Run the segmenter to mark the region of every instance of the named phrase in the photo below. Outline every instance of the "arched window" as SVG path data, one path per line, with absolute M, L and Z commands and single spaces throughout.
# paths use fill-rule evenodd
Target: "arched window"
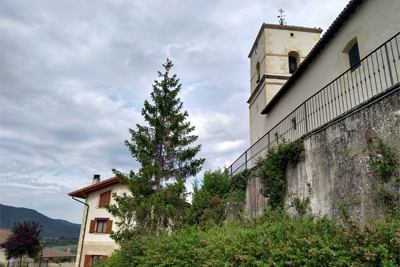
M 297 68 L 300 57 L 299 53 L 295 52 L 296 51 L 292 51 L 288 53 L 289 72 L 290 74 L 294 73 Z
M 360 57 L 358 44 L 357 37 L 355 37 L 349 41 L 344 48 L 342 52 L 348 55 L 350 68 L 351 68 L 351 72 L 352 72 L 358 68 L 361 64 L 360 63 Z
M 260 81 L 260 64 L 261 63 L 257 62 L 256 67 L 256 79 L 257 77 L 256 83 L 258 84 Z

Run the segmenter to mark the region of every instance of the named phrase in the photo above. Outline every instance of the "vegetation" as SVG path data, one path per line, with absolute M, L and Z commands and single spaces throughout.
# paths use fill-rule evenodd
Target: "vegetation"
M 373 138 L 377 141 L 373 143 L 373 139 L 369 139 L 365 138 L 367 139 L 368 146 L 367 150 L 370 158 L 370 165 L 373 170 L 381 177 L 382 177 L 385 182 L 387 182 L 395 172 L 397 168 L 397 163 L 394 152 L 392 151 L 390 147 L 383 143 L 383 141 L 379 138 Z
M 247 184 L 247 178 L 251 171 L 247 169 L 232 177 L 229 177 L 228 172 L 219 170 L 215 171 L 206 171 L 204 174 L 203 183 L 201 188 L 196 180 L 193 186 L 194 190 L 191 209 L 189 211 L 187 222 L 191 225 L 199 224 L 202 229 L 208 226 L 216 225 L 220 226 L 225 219 L 225 208 L 228 203 L 230 209 L 237 213 L 241 211 L 241 203 L 244 201 Z
M 42 231 L 42 227 L 36 222 L 28 222 L 24 221 L 23 223 L 14 223 L 14 227 L 12 229 L 13 234 L 8 237 L 5 242 L 0 244 L 0 247 L 5 249 L 5 256 L 6 260 L 10 260 L 12 258 L 22 258 L 22 256 L 26 255 L 32 258 L 35 258 L 41 249 L 40 242 L 40 234 Z
M 300 139 L 294 142 L 288 142 L 283 138 L 278 145 L 270 148 L 267 152 L 265 157 L 259 159 L 257 163 L 261 166 L 255 174 L 257 176 L 262 180 L 264 187 L 262 192 L 264 196 L 269 198 L 269 205 L 273 208 L 279 207 L 283 208 L 283 196 L 286 186 L 285 172 L 287 164 L 291 163 L 293 167 L 297 164 L 300 154 L 304 149 L 303 139 Z
M 79 238 L 69 237 L 62 236 L 58 238 L 50 238 L 42 239 L 45 246 L 48 247 L 60 247 L 64 246 L 77 245 L 79 242 Z
M 292 217 L 279 207 L 265 210 L 263 216 L 239 222 L 230 222 L 224 227 L 213 226 L 205 230 L 200 230 L 198 226 L 185 226 L 169 235 L 166 230 L 157 234 L 150 232 L 122 244 L 121 249 L 105 262 L 101 266 L 398 266 L 400 262 L 399 254 L 400 242 L 400 223 L 397 203 L 392 214 L 388 214 L 380 220 L 372 219 L 364 224 L 360 224 L 355 221 L 342 219 L 338 220 L 325 217 L 305 215 Z
M 68 248 L 70 248 L 70 253 L 75 254 L 77 254 L 78 244 L 78 243 L 74 244 L 73 244 L 61 246 L 53 246 L 52 248 L 56 250 L 67 252 Z
M 172 62 L 168 59 L 164 65 L 165 73 L 157 72 L 162 81 L 155 81 L 151 95 L 152 103 L 145 101 L 144 106 L 141 113 L 148 124 L 148 126 L 136 125 L 136 130 L 130 129 L 131 141 L 124 141 L 134 159 L 140 163 L 141 167 L 137 173 L 131 171 L 128 178 L 119 171 L 113 170 L 119 180 L 128 185 L 131 195 L 126 194 L 122 196 L 113 195 L 116 204 L 106 207 L 111 214 L 119 219 L 118 226 L 120 230 L 111 233 L 111 237 L 119 243 L 137 233 L 141 234 L 147 229 L 157 231 L 172 224 L 177 225 L 183 222 L 186 217 L 187 204 L 186 199 L 187 194 L 184 183 L 188 177 L 194 176 L 200 171 L 205 159 L 194 159 L 202 145 L 188 147 L 198 139 L 197 135 L 189 135 L 195 128 L 187 121 L 188 111 L 182 111 L 183 104 L 177 96 L 181 89 L 181 85 L 175 75 L 170 76 L 169 72 L 173 66 Z M 136 224 L 133 223 L 133 213 L 135 217 Z

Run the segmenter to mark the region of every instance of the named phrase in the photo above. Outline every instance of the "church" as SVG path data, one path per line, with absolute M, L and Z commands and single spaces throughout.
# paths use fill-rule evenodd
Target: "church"
M 293 141 L 321 128 L 399 82 L 399 49 L 400 39 L 399 35 L 400 23 L 399 15 L 400 2 L 396 0 L 373 1 L 369 0 L 351 0 L 321 37 L 322 29 L 287 25 L 281 17 L 280 24 L 262 24 L 249 53 L 250 65 L 250 94 L 248 99 L 250 130 L 250 148 L 241 155 L 228 169 L 232 175 L 246 168 L 254 168 L 258 157 L 264 156 L 267 149 L 283 138 Z

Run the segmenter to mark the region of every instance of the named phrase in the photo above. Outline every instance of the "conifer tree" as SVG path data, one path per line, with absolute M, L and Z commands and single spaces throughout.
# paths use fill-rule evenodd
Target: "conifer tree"
M 136 174 L 132 170 L 128 178 L 119 171 L 113 170 L 119 180 L 128 185 L 131 194 L 125 194 L 121 196 L 113 195 L 116 204 L 108 207 L 109 212 L 121 220 L 117 223 L 120 230 L 111 234 L 116 241 L 120 241 L 133 235 L 132 229 L 140 233 L 145 228 L 155 230 L 166 227 L 172 223 L 176 225 L 184 219 L 187 206 L 185 199 L 187 195 L 184 183 L 188 177 L 194 176 L 200 171 L 205 159 L 195 159 L 196 155 L 201 150 L 201 145 L 189 146 L 197 140 L 198 136 L 189 134 L 196 128 L 187 121 L 188 112 L 182 110 L 183 104 L 178 96 L 181 89 L 181 85 L 175 74 L 170 77 L 170 71 L 173 66 L 172 62 L 168 59 L 164 65 L 164 73 L 158 72 L 161 81 L 154 81 L 151 97 L 151 103 L 146 100 L 141 113 L 149 126 L 136 125 L 136 130 L 129 129 L 131 140 L 124 141 L 132 156 L 142 165 Z

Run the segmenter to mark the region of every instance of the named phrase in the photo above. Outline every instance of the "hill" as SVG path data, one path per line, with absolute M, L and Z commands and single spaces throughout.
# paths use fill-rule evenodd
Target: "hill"
M 67 237 L 73 237 L 78 238 L 80 231 L 80 224 L 71 223 L 65 220 L 56 219 L 52 219 L 32 209 L 22 208 L 18 208 L 10 206 L 0 204 L 0 222 L 1 228 L 5 228 L 11 230 L 14 225 L 14 222 L 33 221 L 37 222 L 41 225 L 43 225 L 43 231 L 40 235 L 44 238 L 56 238 L 64 236 Z

